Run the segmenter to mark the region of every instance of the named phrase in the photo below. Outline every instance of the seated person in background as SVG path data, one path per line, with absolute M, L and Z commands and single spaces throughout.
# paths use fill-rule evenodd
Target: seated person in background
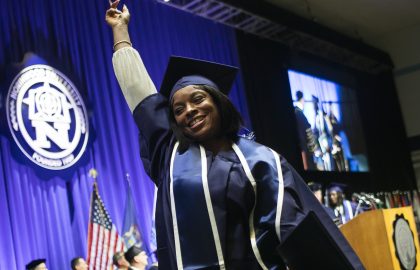
M 314 194 L 318 201 L 323 205 L 324 209 L 331 218 L 335 223 L 337 225 L 338 225 L 342 224 L 340 219 L 337 217 L 332 209 L 324 205 L 322 198 L 322 186 L 320 183 L 314 182 L 310 182 L 309 181 L 308 186 L 310 189 Z
M 138 270 L 145 270 L 147 265 L 148 265 L 148 256 L 147 256 L 145 251 L 139 247 L 137 246 L 133 246 L 127 250 L 125 254 L 125 258 L 129 263 L 132 267 L 129 269 Z
M 320 183 L 314 182 L 310 182 L 309 181 L 308 186 L 315 196 L 320 203 L 323 204 L 322 197 L 322 185 Z
M 330 208 L 334 211 L 335 215 L 341 219 L 342 225 L 346 223 L 354 217 L 357 204 L 348 200 L 346 200 L 344 195 L 343 190 L 339 185 L 332 185 L 329 189 L 328 191 L 329 195 L 329 204 Z
M 46 266 L 46 259 L 35 259 L 37 260 L 33 260 L 26 265 L 26 270 L 47 270 L 48 268 Z
M 71 260 L 71 269 L 74 270 L 87 270 L 88 268 L 88 266 L 84 258 L 80 257 L 76 257 Z
M 125 255 L 124 252 L 120 251 L 121 252 L 116 252 L 113 256 L 113 264 L 118 268 L 116 269 L 123 270 L 129 270 L 133 269 L 130 265 L 130 263 L 125 259 Z

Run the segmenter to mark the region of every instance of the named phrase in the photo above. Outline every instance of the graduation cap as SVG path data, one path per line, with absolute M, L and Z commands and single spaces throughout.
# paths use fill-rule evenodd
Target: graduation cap
M 334 183 L 331 183 L 328 189 L 328 190 L 329 193 L 333 192 L 337 192 L 344 193 L 344 191 L 348 186 L 346 184 L 333 182 Z
M 41 264 L 46 262 L 46 259 L 35 259 L 37 260 L 33 260 L 26 265 L 26 270 L 32 270 L 34 269 Z
M 177 91 L 189 85 L 206 85 L 222 92 L 227 95 L 231 88 L 235 78 L 238 69 L 235 67 L 217 63 L 195 59 L 176 56 L 171 56 L 161 85 L 160 92 L 162 94 L 170 99 L 172 99 L 173 94 Z
M 144 251 L 141 247 L 134 245 L 128 249 L 125 253 L 124 255 L 126 260 L 129 262 L 131 262 L 135 256 L 136 257 L 139 254 Z

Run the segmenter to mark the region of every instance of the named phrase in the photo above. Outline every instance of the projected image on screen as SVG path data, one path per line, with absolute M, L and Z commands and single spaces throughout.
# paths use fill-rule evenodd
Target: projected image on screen
M 336 83 L 291 70 L 288 73 L 297 124 L 302 160 L 305 170 L 327 171 L 350 172 L 364 172 L 369 171 L 368 163 L 356 96 L 355 90 L 343 86 Z

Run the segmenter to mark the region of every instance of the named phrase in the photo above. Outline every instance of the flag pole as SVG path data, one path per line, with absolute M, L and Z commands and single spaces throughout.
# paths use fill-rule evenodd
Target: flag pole
M 88 243 L 87 253 L 88 253 L 86 257 L 87 258 L 87 262 L 90 266 L 91 263 L 90 261 L 91 259 L 91 247 L 90 243 L 92 242 L 92 229 L 90 225 L 91 222 L 90 221 L 92 217 L 92 213 L 93 197 L 93 192 L 97 192 L 97 176 L 98 174 L 95 168 L 93 168 L 89 170 L 88 175 L 94 180 L 93 185 L 93 191 L 90 200 L 89 214 L 88 229 L 88 236 L 87 245 Z
M 97 181 L 98 172 L 97 171 L 95 168 L 91 168 L 89 171 L 89 176 L 94 179 L 94 185 L 96 185 Z
M 131 175 L 127 172 L 126 171 L 125 178 L 127 182 L 129 187 L 131 188 L 130 176 Z
M 89 176 L 92 177 L 96 182 L 96 180 L 98 173 L 96 169 L 95 168 L 91 168 L 89 171 Z
M 89 217 L 88 232 L 88 252 L 87 256 L 90 269 L 99 269 L 94 267 L 98 263 L 103 266 L 106 265 L 106 268 L 100 268 L 108 270 L 112 269 L 112 257 L 115 252 L 124 250 L 124 245 L 116 227 L 111 218 L 106 208 L 104 203 L 99 195 L 97 184 L 97 179 L 98 173 L 93 167 L 89 172 L 89 176 L 94 179 L 93 186 L 93 191 L 92 191 Z

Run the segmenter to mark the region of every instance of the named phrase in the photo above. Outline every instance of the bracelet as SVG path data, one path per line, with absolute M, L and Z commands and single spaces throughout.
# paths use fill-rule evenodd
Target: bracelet
M 130 46 L 132 46 L 132 43 L 130 41 L 126 40 L 121 40 L 117 42 L 113 45 L 113 48 L 114 52 L 117 45 L 122 43 L 126 43 Z

